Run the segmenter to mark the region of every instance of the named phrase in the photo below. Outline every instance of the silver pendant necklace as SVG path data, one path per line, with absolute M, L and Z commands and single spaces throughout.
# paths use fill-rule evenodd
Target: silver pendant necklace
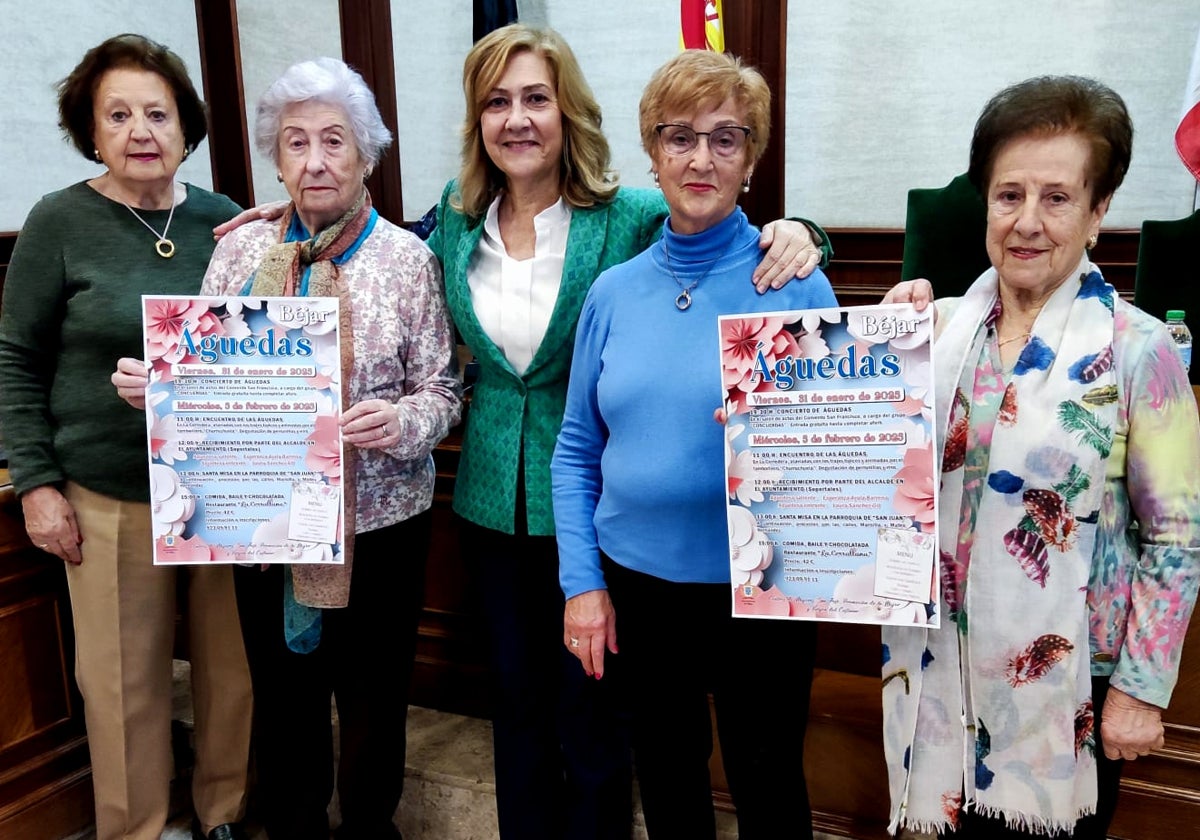
M 172 203 L 167 221 L 161 234 L 157 231 L 128 204 L 123 201 L 121 202 L 134 216 L 140 222 L 157 238 L 155 249 L 158 255 L 165 259 L 170 259 L 176 250 L 173 242 L 167 236 L 176 204 L 174 200 L 174 185 L 172 185 Z
M 682 312 L 690 308 L 692 302 L 691 293 L 705 279 L 720 260 L 724 257 L 737 235 L 737 229 L 718 255 L 697 279 L 689 284 L 685 285 L 676 274 L 671 263 L 668 246 L 667 236 L 664 232 L 662 239 L 664 254 L 667 267 L 672 277 L 681 290 L 675 299 L 675 307 Z

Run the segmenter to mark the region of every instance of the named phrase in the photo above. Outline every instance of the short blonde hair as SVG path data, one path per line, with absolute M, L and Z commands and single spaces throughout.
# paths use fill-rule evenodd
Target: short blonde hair
M 702 50 L 685 50 L 667 62 L 656 71 L 644 89 L 639 108 L 640 131 L 643 147 L 652 160 L 657 160 L 659 145 L 656 125 L 668 120 L 668 113 L 691 113 L 700 107 L 716 107 L 731 97 L 744 112 L 746 124 L 752 131 L 747 139 L 747 164 L 756 164 L 768 145 L 770 130 L 770 89 L 761 74 L 753 68 L 744 66 L 738 58 L 726 54 Z
M 488 156 L 481 134 L 480 121 L 488 95 L 503 75 L 511 58 L 523 52 L 530 52 L 544 59 L 549 66 L 563 123 L 563 152 L 560 170 L 561 192 L 567 203 L 575 207 L 588 207 L 611 201 L 617 190 L 617 178 L 611 171 L 609 145 L 601 130 L 601 111 L 572 51 L 560 34 L 549 28 L 540 29 L 516 23 L 496 30 L 478 41 L 466 57 L 463 72 L 463 86 L 466 103 L 466 113 L 462 129 L 462 164 L 458 179 L 458 194 L 452 198 L 452 205 L 471 219 L 481 218 L 506 181 L 505 175 Z

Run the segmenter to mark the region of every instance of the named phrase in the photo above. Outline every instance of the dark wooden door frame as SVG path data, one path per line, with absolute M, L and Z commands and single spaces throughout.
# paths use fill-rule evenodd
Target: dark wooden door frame
M 339 0 L 343 60 L 359 72 L 375 95 L 377 106 L 385 124 L 396 138 L 398 125 L 395 71 L 390 3 L 376 0 Z M 366 181 L 376 210 L 385 218 L 397 224 L 404 222 L 400 152 L 397 138 Z
M 726 51 L 741 58 L 743 62 L 760 70 L 771 89 L 771 140 L 756 167 L 749 192 L 739 202 L 753 223 L 760 225 L 784 216 L 785 177 L 784 157 L 786 74 L 787 0 L 724 0 L 722 8 L 724 18 Z
M 211 108 L 209 141 L 214 188 L 246 207 L 254 202 L 240 55 L 236 0 L 195 0 L 203 79 L 208 101 L 218 105 Z M 760 224 L 783 216 L 785 188 L 783 141 L 785 129 L 787 0 L 724 0 L 727 50 L 761 71 L 772 89 L 772 140 L 757 166 L 751 189 L 741 202 L 751 220 Z M 396 135 L 398 122 L 390 3 L 367 0 L 338 0 L 343 59 L 360 72 L 373 92 L 385 124 Z M 404 220 L 399 144 L 393 144 L 367 181 L 377 211 L 396 224 Z
M 250 140 L 246 118 L 236 0 L 195 0 L 202 76 L 210 110 L 209 144 L 215 189 L 247 208 L 254 202 L 250 157 Z M 382 119 L 394 136 L 398 130 L 390 3 L 367 0 L 338 0 L 343 60 L 360 72 L 374 94 Z M 404 220 L 399 149 L 395 144 L 385 154 L 367 181 L 376 210 L 385 218 L 398 224 Z
M 225 195 L 243 207 L 253 206 L 254 198 L 241 63 L 236 0 L 196 0 L 195 4 L 202 77 L 209 111 L 209 132 L 208 137 L 214 190 Z

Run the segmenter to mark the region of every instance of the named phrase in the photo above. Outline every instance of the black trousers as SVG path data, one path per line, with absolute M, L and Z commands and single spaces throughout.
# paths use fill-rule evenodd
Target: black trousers
M 1108 828 L 1115 813 L 1123 764 L 1123 760 L 1110 760 L 1104 756 L 1101 735 L 1102 710 L 1108 691 L 1109 677 L 1092 677 L 1092 691 L 1098 786 L 1097 813 L 1078 820 L 1073 832 L 1056 834 L 1052 836 L 1034 834 L 1006 827 L 1004 819 L 989 818 L 967 812 L 960 813 L 960 825 L 953 833 L 938 835 L 943 840 L 1105 840 Z
M 401 523 L 356 535 L 349 606 L 323 611 L 321 641 L 315 652 L 300 655 L 287 648 L 283 633 L 283 567 L 238 567 L 235 571 L 235 587 L 255 697 L 253 739 L 257 772 L 258 803 L 270 840 L 329 840 L 327 809 L 332 797 L 334 778 L 330 696 L 336 699 L 340 731 L 337 785 L 342 816 L 339 838 L 397 838 L 392 819 L 401 797 L 405 769 L 406 717 L 419 611 L 423 600 L 424 574 L 432 527 L 432 515 L 427 511 Z
M 616 614 L 619 678 L 632 714 L 634 755 L 647 830 L 651 840 L 715 838 L 716 830 L 708 762 L 712 752 L 712 730 L 708 696 L 712 695 L 726 777 L 737 812 L 740 840 L 782 840 L 813 837 L 803 764 L 804 744 L 817 631 L 814 623 L 731 617 L 731 587 L 727 584 L 675 583 L 624 568 L 606 557 L 604 571 Z
M 631 827 L 631 764 L 627 727 L 616 705 L 611 679 L 591 680 L 563 645 L 564 598 L 558 583 L 558 557 L 555 537 L 504 534 L 459 518 L 460 534 L 465 555 L 486 615 L 493 680 L 493 727 L 499 830 L 502 840 L 629 840 Z

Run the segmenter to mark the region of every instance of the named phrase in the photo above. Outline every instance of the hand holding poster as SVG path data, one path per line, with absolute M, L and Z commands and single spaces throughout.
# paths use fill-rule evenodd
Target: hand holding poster
M 143 316 L 149 381 L 146 401 L 155 564 L 230 562 L 340 563 L 343 528 L 340 356 L 338 349 L 338 301 L 334 298 L 218 298 L 143 296 Z
M 726 395 L 726 472 L 734 614 L 861 623 L 938 625 L 935 559 L 936 512 L 931 355 L 932 308 L 919 314 L 910 306 L 882 305 L 720 318 L 722 365 Z

